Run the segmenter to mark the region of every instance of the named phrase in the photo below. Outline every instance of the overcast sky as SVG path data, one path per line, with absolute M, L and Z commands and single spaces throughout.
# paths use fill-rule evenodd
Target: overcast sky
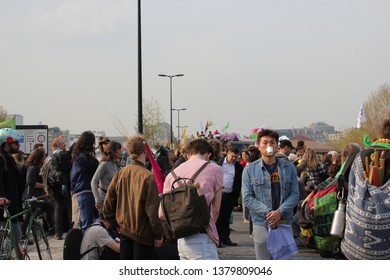
M 252 128 L 263 126 L 273 128 L 305 127 L 316 121 L 323 121 L 341 130 L 355 125 L 359 108 L 372 92 L 390 79 L 390 53 L 389 18 L 390 1 L 382 0 L 326 0 L 320 1 L 309 0 L 143 0 L 142 8 L 143 94 L 145 100 L 156 99 L 162 107 L 164 120 L 169 123 L 169 79 L 157 75 L 183 73 L 185 77 L 173 78 L 173 108 L 187 108 L 180 116 L 180 126 L 188 126 L 188 133 L 195 133 L 208 118 L 214 122 L 213 130 L 222 128 L 230 120 L 229 131 L 249 135 Z M 40 122 L 76 133 L 86 130 L 106 131 L 108 135 L 119 135 L 112 121 L 112 115 L 119 117 L 130 133 L 135 132 L 137 117 L 137 0 L 79 0 L 75 1 L 45 0 L 0 0 L 0 103 L 10 112 L 24 115 L 24 124 L 36 124 Z M 173 125 L 176 133 L 177 112 L 173 112 Z

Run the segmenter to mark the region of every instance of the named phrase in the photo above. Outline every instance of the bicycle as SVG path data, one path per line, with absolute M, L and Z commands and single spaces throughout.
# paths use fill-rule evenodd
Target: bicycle
M 23 206 L 24 210 L 12 216 L 10 214 L 8 210 L 8 206 L 1 206 L 0 209 L 3 209 L 6 220 L 5 227 L 0 228 L 0 259 L 6 259 L 10 260 L 15 259 L 29 260 L 30 257 L 28 253 L 32 250 L 28 250 L 30 233 L 32 233 L 38 256 L 40 260 L 51 260 L 52 256 L 51 251 L 47 237 L 39 220 L 42 212 L 38 204 L 48 198 L 48 196 L 40 196 L 25 200 Z M 25 239 L 21 241 L 21 244 L 17 244 L 12 224 L 12 220 L 20 217 L 26 214 L 29 215 L 29 219 Z M 33 210 L 34 203 L 38 206 Z

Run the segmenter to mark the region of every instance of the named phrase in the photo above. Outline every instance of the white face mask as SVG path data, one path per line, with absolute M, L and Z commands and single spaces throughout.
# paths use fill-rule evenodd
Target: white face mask
M 266 148 L 266 151 L 269 156 L 273 155 L 273 147 L 269 146 Z

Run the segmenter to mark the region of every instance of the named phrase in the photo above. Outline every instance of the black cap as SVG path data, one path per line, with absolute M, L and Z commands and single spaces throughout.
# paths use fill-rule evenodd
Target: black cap
M 282 148 L 286 147 L 286 146 L 290 148 L 290 149 L 294 149 L 293 145 L 292 145 L 291 141 L 287 140 L 281 140 L 279 144 L 279 147 Z

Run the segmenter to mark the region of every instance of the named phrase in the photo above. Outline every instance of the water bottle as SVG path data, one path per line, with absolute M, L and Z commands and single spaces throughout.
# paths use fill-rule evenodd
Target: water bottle
M 346 206 L 344 198 L 339 201 L 338 209 L 335 211 L 331 227 L 330 234 L 330 235 L 335 236 L 341 238 L 343 235 L 345 224 L 345 208 Z

